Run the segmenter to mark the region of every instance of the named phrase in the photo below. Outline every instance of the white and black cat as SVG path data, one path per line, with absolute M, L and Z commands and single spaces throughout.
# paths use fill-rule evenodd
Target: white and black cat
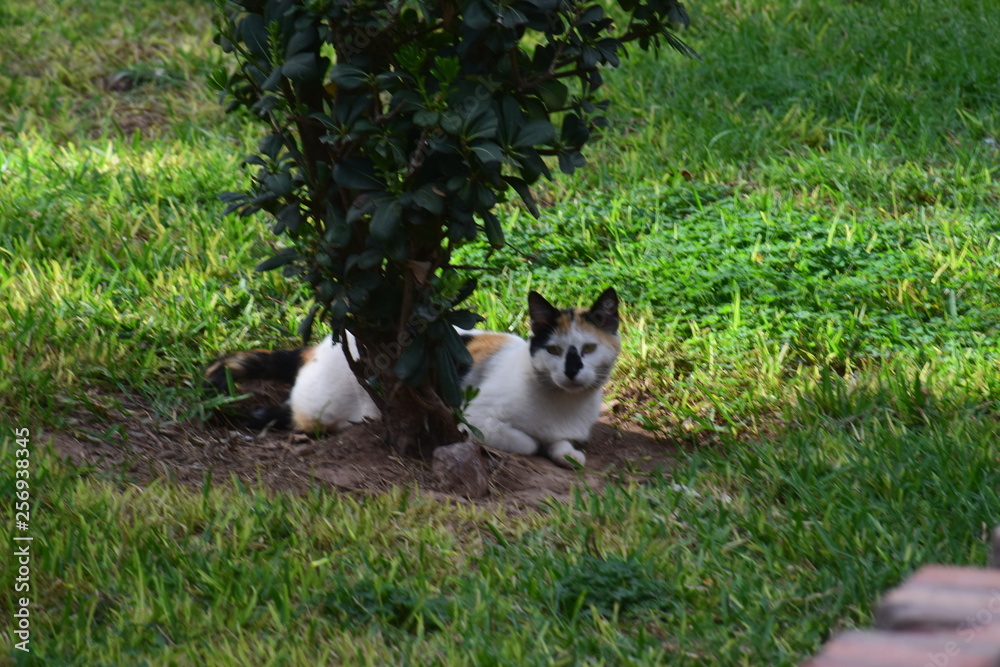
M 573 444 L 586 441 L 602 407 L 602 388 L 608 380 L 620 348 L 617 294 L 612 287 L 603 292 L 590 309 L 557 309 L 535 291 L 528 295 L 532 337 L 528 340 L 507 333 L 460 331 L 475 363 L 462 376 L 463 386 L 479 388 L 465 410 L 466 420 L 480 432 L 485 443 L 500 450 L 529 455 L 543 452 L 558 464 L 570 466 L 569 458 L 583 466 L 586 456 Z M 235 380 L 252 379 L 278 380 L 293 384 L 289 398 L 283 407 L 256 412 L 249 421 L 261 426 L 272 421 L 303 431 L 340 430 L 353 423 L 380 416 L 376 406 L 352 374 L 340 346 L 329 336 L 313 347 L 291 350 L 239 352 L 220 358 L 206 370 L 206 380 L 222 391 L 228 386 L 227 371 Z

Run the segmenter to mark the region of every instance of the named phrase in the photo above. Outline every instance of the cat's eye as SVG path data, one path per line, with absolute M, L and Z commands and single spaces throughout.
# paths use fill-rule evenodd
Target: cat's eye
M 582 346 L 582 354 L 589 354 L 595 351 L 597 346 L 595 343 L 588 343 Z
M 562 354 L 563 348 L 557 345 L 549 345 L 545 348 L 548 353 L 558 356 Z

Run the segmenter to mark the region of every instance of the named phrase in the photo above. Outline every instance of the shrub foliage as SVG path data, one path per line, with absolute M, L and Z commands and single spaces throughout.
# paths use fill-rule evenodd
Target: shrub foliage
M 537 217 L 538 208 L 530 188 L 556 164 L 567 174 L 586 163 L 581 152 L 595 129 L 604 125 L 606 104 L 597 98 L 603 68 L 617 66 L 626 43 L 634 42 L 644 49 L 665 44 L 691 56 L 695 53 L 667 29 L 672 24 L 687 24 L 685 9 L 677 0 L 618 0 L 617 23 L 601 4 L 567 0 L 220 0 L 217 42 L 237 63 L 234 72 L 220 72 L 213 81 L 231 97 L 231 108 L 246 108 L 267 127 L 255 154 L 245 161 L 256 169 L 249 192 L 224 194 L 230 209 L 247 216 L 263 209 L 274 216 L 273 233 L 287 235 L 292 242 L 258 268 L 280 267 L 309 284 L 317 304 L 302 326 L 305 337 L 319 311 L 343 341 L 349 331 L 358 342 L 357 354 L 347 354 L 353 371 L 382 410 L 392 439 L 400 450 L 437 445 L 457 437 L 455 411 L 464 399 L 456 369 L 471 361 L 454 327 L 473 327 L 479 317 L 457 306 L 475 289 L 475 281 L 450 263 L 458 246 L 483 237 L 497 249 L 505 238 L 494 208 L 514 195 Z

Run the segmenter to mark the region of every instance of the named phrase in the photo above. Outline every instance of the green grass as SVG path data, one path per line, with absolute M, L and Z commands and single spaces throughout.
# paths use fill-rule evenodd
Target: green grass
M 198 417 L 198 371 L 215 350 L 290 343 L 309 300 L 279 275 L 252 272 L 273 242 L 263 220 L 223 219 L 215 194 L 242 186 L 241 160 L 257 130 L 223 114 L 205 79 L 224 61 L 211 44 L 211 11 L 201 4 L 132 3 L 125 22 L 118 4 L 101 0 L 81 14 L 66 3 L 36 0 L 1 10 L 0 141 L 0 460 L 13 461 L 13 426 L 33 431 L 33 662 L 87 664 L 316 664 L 336 661 L 363 664 L 796 664 L 839 628 L 869 624 L 876 596 L 926 562 L 983 564 L 988 529 L 1000 521 L 999 265 L 1000 51 L 988 48 L 1000 19 L 983 1 L 820 4 L 817 0 L 689 3 L 694 26 L 686 35 L 704 61 L 632 53 L 622 70 L 608 75 L 613 130 L 589 152 L 591 166 L 543 187 L 540 221 L 513 207 L 504 213 L 514 251 L 495 256 L 471 247 L 463 259 L 492 267 L 473 299 L 492 327 L 523 331 L 524 295 L 531 287 L 564 302 L 586 304 L 603 286 L 615 285 L 624 299 L 624 353 L 611 390 L 643 426 L 686 444 L 675 470 L 646 484 L 621 484 L 528 514 L 442 503 L 405 488 L 363 499 L 320 488 L 303 497 L 214 482 L 196 491 L 164 481 L 145 486 L 106 472 L 65 467 L 44 446 L 48 434 L 75 429 L 82 412 L 99 421 L 121 402 L 147 402 L 161 421 Z M 109 91 L 106 81 L 125 71 L 135 86 Z M 0 466 L 0 489 L 14 488 L 14 466 Z M 0 589 L 13 591 L 13 568 L 1 567 Z M 13 609 L 12 594 L 0 594 L 0 618 Z M 10 520 L 0 522 L 0 542 L 11 544 Z M 699 498 L 672 489 L 677 481 L 699 491 Z

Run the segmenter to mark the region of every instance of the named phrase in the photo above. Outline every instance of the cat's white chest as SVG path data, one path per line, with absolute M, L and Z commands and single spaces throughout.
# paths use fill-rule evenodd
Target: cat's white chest
M 560 440 L 586 441 L 589 437 L 592 426 L 598 420 L 602 401 L 602 392 L 598 390 L 571 394 L 557 390 L 547 390 L 537 390 L 529 393 L 519 414 L 514 417 L 520 428 L 543 442 L 554 442 Z

